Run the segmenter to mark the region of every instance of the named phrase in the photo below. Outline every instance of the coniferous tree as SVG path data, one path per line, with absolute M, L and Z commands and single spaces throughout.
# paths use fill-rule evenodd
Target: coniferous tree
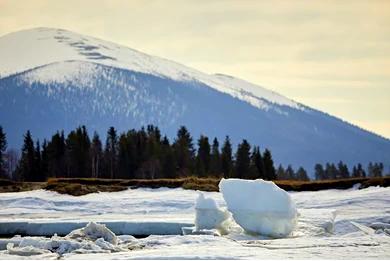
M 111 179 L 115 178 L 116 174 L 117 167 L 118 149 L 118 139 L 117 132 L 114 127 L 110 127 L 107 133 L 106 144 L 105 148 L 104 157 L 106 165 L 106 169 L 107 173 Z
M 102 168 L 103 156 L 103 152 L 102 143 L 99 136 L 97 132 L 95 131 L 92 139 L 90 152 L 91 154 L 91 177 L 95 178 L 99 178 L 102 176 L 101 172 Z
M 161 164 L 160 160 L 161 152 L 161 137 L 160 130 L 156 127 L 152 125 L 147 125 L 147 135 L 145 160 L 143 162 L 141 172 L 141 176 L 145 178 L 149 178 L 153 179 L 155 178 L 159 178 L 161 174 Z
M 198 150 L 196 158 L 196 173 L 198 177 L 206 177 L 208 173 L 209 175 L 210 163 L 210 145 L 208 139 L 208 137 L 201 135 L 198 141 Z
M 287 180 L 287 179 L 286 175 L 285 170 L 281 164 L 280 163 L 276 171 L 276 175 L 278 180 Z
M 221 166 L 221 157 L 219 149 L 219 143 L 217 139 L 218 138 L 214 138 L 212 147 L 211 151 L 210 168 L 210 172 L 213 176 L 220 177 L 222 173 Z
M 355 166 L 353 166 L 352 171 L 352 175 L 350 175 L 354 178 L 360 177 L 358 171 L 357 172 L 357 167 Z
M 260 150 L 258 146 L 254 146 L 253 151 L 251 157 L 251 179 L 265 179 L 264 170 L 264 165 Z
M 379 164 L 378 162 L 377 169 L 377 177 L 382 177 L 383 175 L 384 166 L 382 162 L 380 162 Z
M 35 164 L 35 151 L 34 144 L 30 131 L 28 130 L 24 137 L 24 143 L 22 149 L 22 151 L 20 167 L 19 171 L 20 175 L 22 181 L 35 181 L 35 174 L 36 176 L 35 169 L 36 171 Z
M 170 145 L 168 138 L 166 136 L 163 138 L 162 145 L 162 176 L 165 178 L 175 178 L 177 177 L 176 172 L 177 172 L 176 167 L 176 163 L 175 154 L 173 149 Z
M 226 136 L 224 143 L 221 150 L 221 168 L 224 178 L 229 178 L 232 176 L 233 168 L 233 167 L 232 146 L 230 142 L 229 136 Z
M 47 141 L 44 139 L 42 146 L 41 157 L 41 166 L 40 164 L 41 178 L 44 180 L 46 180 L 48 176 L 48 156 Z
M 138 160 L 137 155 L 137 142 L 138 136 L 137 132 L 133 129 L 133 130 L 128 131 L 126 135 L 127 139 L 127 143 L 129 155 L 129 174 L 128 172 L 129 178 L 135 178 L 138 166 L 137 161 Z
M 91 177 L 90 164 L 90 140 L 85 126 L 76 128 L 77 129 L 70 132 L 66 140 L 66 168 L 68 177 Z
M 264 170 L 265 178 L 268 180 L 275 180 L 276 178 L 276 172 L 274 166 L 274 164 L 271 153 L 268 149 L 265 149 L 264 153 L 263 154 Z
M 192 172 L 194 167 L 193 163 L 195 155 L 192 141 L 192 137 L 186 128 L 187 127 L 181 126 L 179 130 L 178 129 L 177 137 L 173 145 L 178 168 L 182 175 L 187 175 Z
M 56 134 L 52 136 L 51 140 L 48 144 L 47 146 L 48 160 L 48 177 L 63 177 L 66 175 L 65 160 L 65 154 L 66 146 L 65 141 L 64 132 L 59 133 L 58 131 Z
M 366 173 L 361 164 L 359 163 L 357 166 L 357 171 L 359 174 L 359 176 L 364 177 L 366 177 Z
M 40 182 L 45 181 L 45 178 L 43 173 L 42 172 L 41 168 L 42 164 L 41 155 L 41 150 L 39 140 L 37 140 L 35 149 L 34 170 L 35 175 L 34 177 L 34 181 Z
M 315 170 L 315 179 L 317 180 L 321 180 L 325 179 L 325 171 L 322 165 L 322 164 L 317 163 L 314 168 Z
M 382 177 L 383 169 L 384 168 L 383 163 L 374 163 L 370 162 L 368 166 L 368 176 L 371 177 Z
M 335 179 L 339 176 L 338 171 L 338 170 L 334 164 L 332 163 L 328 163 L 326 164 L 325 173 L 326 179 Z
M 341 161 L 338 164 L 338 172 L 337 170 L 338 175 L 337 178 L 349 178 L 349 171 L 347 165 L 345 164 Z
M 131 141 L 124 132 L 119 136 L 118 147 L 118 175 L 116 175 L 117 178 L 126 179 L 126 178 L 130 178 L 131 162 L 132 158 L 136 156 L 132 154 L 132 150 L 134 146 L 132 146 Z
M 136 165 L 136 177 L 140 178 L 144 178 L 145 172 L 143 168 L 144 162 L 147 161 L 148 157 L 148 152 L 147 147 L 148 139 L 147 134 L 144 128 L 142 126 L 141 130 L 135 132 L 135 145 L 136 157 L 135 161 Z
M 296 175 L 294 170 L 291 165 L 288 165 L 287 169 L 285 171 L 286 179 L 288 180 L 292 180 L 296 179 Z
M 249 143 L 244 139 L 238 146 L 236 154 L 236 166 L 234 176 L 236 178 L 250 179 L 250 161 L 251 163 L 250 156 L 250 151 L 251 147 Z
M 8 175 L 6 175 L 5 161 L 5 154 L 7 147 L 6 135 L 3 130 L 2 126 L 0 126 L 0 178 L 4 178 Z
M 308 181 L 310 180 L 305 169 L 302 167 L 301 167 L 297 170 L 296 175 L 296 179 L 303 181 Z

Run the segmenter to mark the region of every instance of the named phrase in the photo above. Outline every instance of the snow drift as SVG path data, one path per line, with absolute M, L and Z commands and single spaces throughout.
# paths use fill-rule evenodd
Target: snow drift
M 229 212 L 232 212 L 234 220 L 247 232 L 278 238 L 287 236 L 292 232 L 296 225 L 298 215 L 295 204 L 288 193 L 277 186 L 272 182 L 259 179 L 254 181 L 237 179 L 222 179 L 219 185 L 219 187 L 227 204 Z

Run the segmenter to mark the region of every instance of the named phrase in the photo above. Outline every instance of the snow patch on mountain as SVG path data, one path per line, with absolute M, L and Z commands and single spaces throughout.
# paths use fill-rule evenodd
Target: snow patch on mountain
M 258 86 L 230 76 L 222 75 L 209 75 L 169 60 L 149 55 L 124 46 L 60 29 L 42 28 L 37 28 L 8 34 L 0 38 L 0 79 L 18 73 L 51 64 L 56 64 L 43 70 L 39 70 L 26 76 L 25 80 L 29 82 L 39 82 L 43 83 L 56 82 L 81 81 L 81 86 L 91 86 L 94 76 L 98 73 L 95 66 L 75 63 L 63 63 L 67 61 L 80 61 L 94 63 L 153 75 L 178 81 L 193 82 L 200 82 L 222 92 L 247 102 L 255 107 L 265 110 L 270 109 L 272 104 L 283 105 L 298 109 L 304 110 L 303 106 L 283 96 Z
M 20 76 L 20 80 L 31 86 L 35 83 L 50 85 L 62 84 L 66 86 L 72 85 L 74 86 L 86 88 L 96 88 L 97 82 L 102 79 L 112 82 L 113 85 L 124 88 L 129 91 L 134 91 L 135 87 L 131 84 L 137 82 L 137 78 L 132 77 L 130 82 L 120 75 L 117 78 L 108 67 L 104 67 L 94 63 L 75 61 L 66 61 L 51 64 L 39 67 L 33 70 L 30 70 Z

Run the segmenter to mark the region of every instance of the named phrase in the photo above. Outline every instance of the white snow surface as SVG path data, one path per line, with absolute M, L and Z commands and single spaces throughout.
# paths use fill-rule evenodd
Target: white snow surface
M 284 105 L 299 109 L 304 109 L 301 105 L 281 95 L 261 87 L 230 76 L 219 74 L 207 74 L 169 60 L 146 54 L 124 46 L 61 29 L 47 28 L 36 28 L 3 35 L 0 39 L 0 78 L 31 70 L 24 79 L 28 83 L 39 82 L 45 83 L 56 82 L 76 81 L 80 80 L 90 82 L 99 73 L 92 64 L 100 64 L 133 71 L 150 74 L 179 81 L 194 81 L 203 83 L 219 91 L 245 101 L 261 109 L 268 110 L 272 104 Z M 87 61 L 90 65 L 84 65 Z
M 222 179 L 219 185 L 219 187 L 227 204 L 229 212 L 232 212 L 234 220 L 249 233 L 254 233 L 277 238 L 287 236 L 292 232 L 296 225 L 298 214 L 294 202 L 288 193 L 274 184 L 273 182 L 260 179 L 254 180 L 232 179 Z
M 290 236 L 280 239 L 274 239 L 246 234 L 236 225 L 228 235 L 220 236 L 208 235 L 153 235 L 139 240 L 127 235 L 117 236 L 118 244 L 114 245 L 102 239 L 72 239 L 61 237 L 17 237 L 0 239 L 0 259 L 20 259 L 24 258 L 43 259 L 69 258 L 74 259 L 272 259 L 276 258 L 283 259 L 289 258 L 304 259 L 312 258 L 353 259 L 390 259 L 390 238 L 386 231 L 390 221 L 390 188 L 371 187 L 366 189 L 334 190 L 327 190 L 315 192 L 293 192 L 289 193 L 295 203 L 299 213 L 297 227 Z M 102 224 L 108 221 L 125 222 L 161 221 L 168 222 L 183 222 L 193 224 L 195 216 L 195 203 L 199 192 L 189 190 L 164 188 L 156 189 L 143 189 L 138 189 L 107 193 L 98 193 L 77 197 L 58 194 L 54 192 L 39 190 L 27 192 L 7 193 L 0 194 L 0 226 L 9 221 L 19 221 L 48 223 L 52 222 L 60 228 L 63 223 L 78 221 L 94 221 Z M 60 253 L 41 246 L 58 246 L 53 242 L 59 242 L 65 246 L 73 246 L 74 241 L 85 246 L 77 250 L 65 251 Z M 204 192 L 205 197 L 214 199 L 220 207 L 226 207 L 221 193 L 213 192 Z M 34 252 L 34 256 L 28 256 L 30 252 Z

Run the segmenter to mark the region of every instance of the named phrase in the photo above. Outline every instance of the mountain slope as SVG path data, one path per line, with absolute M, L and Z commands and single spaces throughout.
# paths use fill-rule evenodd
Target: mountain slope
M 148 124 L 156 124 L 172 138 L 180 125 L 187 125 L 195 138 L 202 133 L 221 140 L 229 134 L 236 145 L 242 138 L 246 138 L 252 143 L 271 148 L 277 163 L 301 165 L 311 171 L 315 163 L 342 160 L 350 164 L 360 162 L 381 161 L 390 166 L 390 141 L 381 137 L 356 127 L 331 116 L 297 103 L 283 96 L 236 78 L 224 75 L 209 75 L 170 61 L 147 55 L 125 47 L 63 30 L 39 28 L 10 34 L 0 38 L 0 72 L 0 125 L 4 125 L 11 146 L 20 146 L 24 132 L 29 128 L 35 137 L 43 139 L 59 129 L 69 130 L 81 124 L 85 124 L 91 132 L 96 130 L 104 137 L 108 126 L 116 126 L 120 131 Z

